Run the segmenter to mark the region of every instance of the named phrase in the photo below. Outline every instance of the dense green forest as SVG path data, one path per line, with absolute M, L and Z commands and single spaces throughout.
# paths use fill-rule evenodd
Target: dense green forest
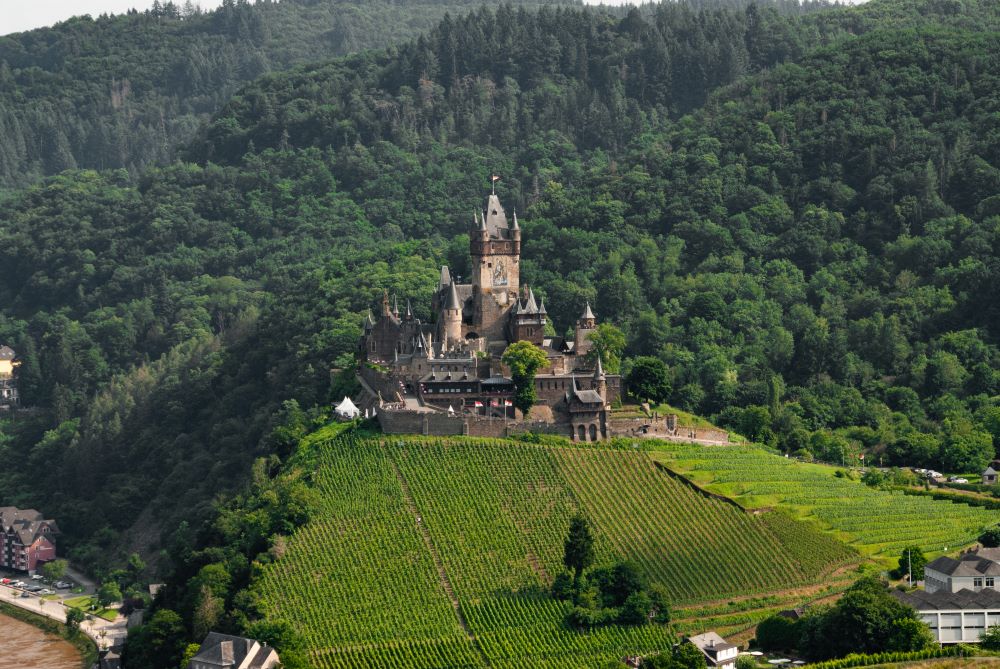
M 226 0 L 217 11 L 204 12 L 194 3 L 156 1 L 151 9 L 114 16 L 78 17 L 52 27 L 0 37 L 0 188 L 28 185 L 43 176 L 74 168 L 127 169 L 135 175 L 145 166 L 170 162 L 177 147 L 190 139 L 200 124 L 227 101 L 239 87 L 265 73 L 387 45 L 416 36 L 439 22 L 447 14 L 462 14 L 486 0 L 254 0 Z M 523 0 L 528 7 L 550 3 L 579 4 L 579 0 Z
M 568 329 L 586 301 L 627 334 L 624 369 L 636 355 L 657 355 L 671 369 L 671 402 L 785 451 L 840 462 L 864 449 L 893 463 L 969 472 L 991 459 L 1000 440 L 1000 304 L 1000 7 L 971 0 L 873 0 L 865 6 L 805 12 L 770 6 L 664 4 L 613 15 L 596 9 L 550 7 L 534 12 L 508 6 L 445 19 L 424 36 L 398 46 L 262 77 L 239 92 L 185 145 L 182 162 L 142 170 L 71 170 L 6 196 L 0 215 L 0 338 L 21 353 L 23 396 L 37 410 L 0 425 L 0 459 L 20 465 L 0 470 L 4 502 L 37 506 L 58 519 L 73 557 L 99 571 L 130 550 L 170 549 L 159 568 L 186 577 L 221 559 L 233 579 L 221 594 L 228 612 L 264 539 L 229 541 L 242 533 L 235 512 L 216 518 L 213 500 L 253 479 L 263 491 L 299 436 L 318 423 L 329 400 L 351 388 L 351 361 L 361 318 L 385 288 L 410 299 L 424 319 L 440 263 L 465 274 L 469 212 L 480 202 L 492 171 L 503 176 L 498 193 L 520 213 L 524 241 L 523 277 L 544 298 L 557 331 Z M 279 525 L 299 507 L 275 492 L 262 513 Z M 83 27 L 155 19 L 144 15 L 70 23 Z M 177 595 L 182 627 L 191 623 L 190 603 Z

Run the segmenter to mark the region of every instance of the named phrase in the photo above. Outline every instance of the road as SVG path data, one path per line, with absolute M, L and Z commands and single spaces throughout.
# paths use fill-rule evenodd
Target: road
M 27 598 L 21 597 L 23 591 L 0 584 L 0 601 L 7 603 L 57 621 L 65 623 L 67 607 L 57 600 L 44 600 L 34 595 L 29 594 Z M 127 619 L 119 614 L 115 621 L 108 621 L 93 615 L 81 625 L 81 630 L 85 633 L 96 643 L 99 648 L 104 648 L 123 643 L 127 632 Z

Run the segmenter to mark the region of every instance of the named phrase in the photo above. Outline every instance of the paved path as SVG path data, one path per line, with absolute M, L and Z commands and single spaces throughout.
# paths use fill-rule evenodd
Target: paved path
M 66 618 L 66 608 L 61 602 L 54 600 L 44 600 L 37 596 L 29 594 L 27 598 L 21 597 L 22 591 L 8 586 L 0 585 L 0 601 L 7 603 L 65 624 Z M 101 648 L 116 645 L 120 640 L 122 644 L 127 633 L 127 619 L 119 614 L 115 621 L 108 621 L 93 615 L 81 625 L 81 630 L 85 633 Z

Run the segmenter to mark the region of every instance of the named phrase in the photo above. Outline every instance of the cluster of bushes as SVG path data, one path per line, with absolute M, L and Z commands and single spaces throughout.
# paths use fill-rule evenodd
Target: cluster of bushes
M 594 561 L 593 538 L 587 517 L 578 512 L 572 519 L 564 546 L 564 565 L 574 573 L 563 572 L 553 581 L 552 596 L 567 603 L 566 624 L 575 629 L 586 630 L 608 624 L 641 625 L 654 622 L 664 624 L 669 623 L 670 617 L 665 591 L 657 586 L 650 586 L 638 568 L 627 562 L 586 572 Z
M 609 624 L 640 625 L 651 623 L 667 624 L 670 620 L 670 613 L 665 591 L 659 586 L 650 586 L 645 577 L 636 566 L 628 562 L 623 562 L 611 567 L 595 568 L 577 581 L 566 571 L 556 577 L 552 587 L 552 596 L 569 603 L 566 622 L 572 628 L 583 630 Z

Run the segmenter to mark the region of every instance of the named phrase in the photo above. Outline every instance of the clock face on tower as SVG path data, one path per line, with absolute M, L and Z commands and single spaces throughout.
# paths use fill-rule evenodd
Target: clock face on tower
M 493 286 L 506 286 L 508 282 L 507 270 L 503 261 L 498 261 L 494 269 L 492 282 Z

